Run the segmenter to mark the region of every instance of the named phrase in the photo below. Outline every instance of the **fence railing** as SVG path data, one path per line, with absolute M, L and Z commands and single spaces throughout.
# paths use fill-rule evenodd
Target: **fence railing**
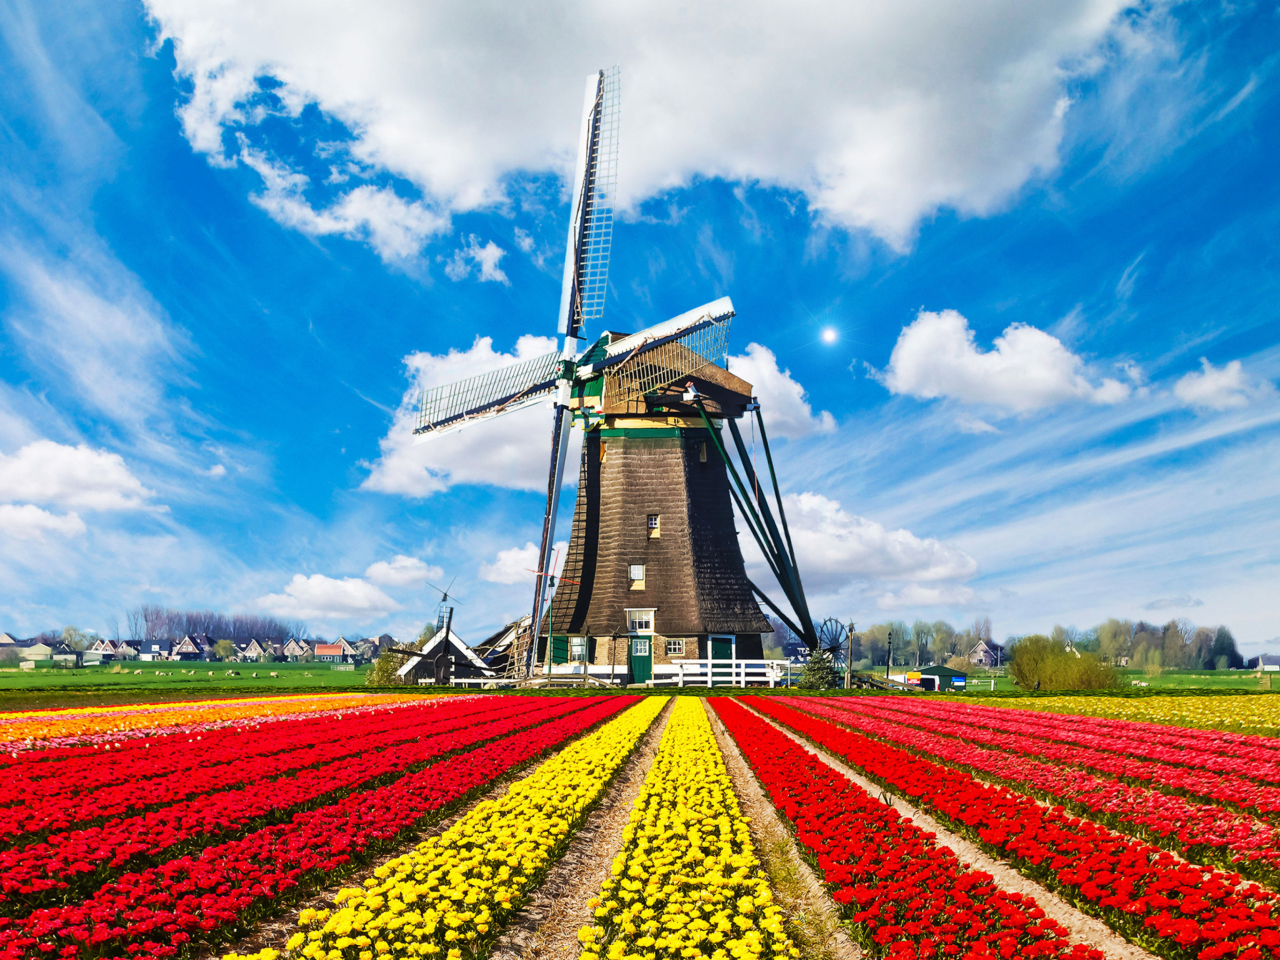
M 652 670 L 654 683 L 674 682 L 678 687 L 728 685 L 744 687 L 749 684 L 766 683 L 770 688 L 787 679 L 787 662 L 778 660 L 746 660 L 690 659 L 686 660 L 673 660 L 671 664 L 654 664 Z

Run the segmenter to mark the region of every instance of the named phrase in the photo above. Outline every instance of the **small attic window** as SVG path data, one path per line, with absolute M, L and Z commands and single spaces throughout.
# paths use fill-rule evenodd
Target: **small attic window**
M 649 514 L 647 517 L 647 525 L 648 537 L 652 539 L 660 537 L 660 515 L 656 514 Z
M 630 589 L 635 590 L 641 590 L 645 589 L 645 564 L 629 564 L 629 575 Z

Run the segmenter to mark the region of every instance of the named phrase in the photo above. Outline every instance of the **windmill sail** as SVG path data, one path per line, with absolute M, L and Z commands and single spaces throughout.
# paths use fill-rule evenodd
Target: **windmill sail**
M 432 388 L 422 393 L 414 432 L 421 441 L 464 427 L 475 420 L 495 417 L 544 400 L 555 391 L 560 353 L 552 352 L 545 355 L 452 383 Z
M 575 181 L 574 206 L 568 235 L 558 330 L 564 335 L 563 364 L 557 384 L 547 498 L 537 570 L 548 571 L 568 444 L 567 418 L 571 384 L 569 368 L 577 353 L 576 343 L 587 323 L 603 316 L 611 242 L 620 114 L 620 71 L 616 65 L 587 79 L 581 142 Z M 525 646 L 511 659 L 513 676 L 529 676 L 550 578 L 538 572 L 529 632 L 525 638 Z
M 573 339 L 580 338 L 585 327 L 603 317 L 611 245 L 620 119 L 620 69 L 615 65 L 588 81 L 578 162 L 575 181 L 574 204 L 568 237 L 562 291 L 559 332 Z

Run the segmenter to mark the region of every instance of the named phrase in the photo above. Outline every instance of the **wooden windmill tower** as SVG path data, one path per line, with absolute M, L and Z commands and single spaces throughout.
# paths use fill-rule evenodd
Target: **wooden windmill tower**
M 756 600 L 761 599 L 812 647 L 818 643 L 796 567 L 770 457 L 769 466 L 780 526 L 749 460 L 735 421 L 752 413 L 769 448 L 752 386 L 723 368 L 733 307 L 727 296 L 634 334 L 604 332 L 581 351 L 585 330 L 603 319 L 611 236 L 619 113 L 619 79 L 616 67 L 589 77 L 559 313 L 562 350 L 424 392 L 415 431 L 421 441 L 527 406 L 553 400 L 551 460 L 530 630 L 517 639 L 507 677 L 515 681 L 562 665 L 617 682 L 648 680 L 654 664 L 676 659 L 743 659 L 761 656 L 761 634 L 771 629 Z M 585 431 L 572 533 L 560 588 L 555 590 L 551 554 L 570 429 L 575 423 Z M 735 526 L 734 501 L 787 596 L 798 625 L 747 579 Z M 739 453 L 741 474 L 728 454 L 720 433 L 727 423 Z

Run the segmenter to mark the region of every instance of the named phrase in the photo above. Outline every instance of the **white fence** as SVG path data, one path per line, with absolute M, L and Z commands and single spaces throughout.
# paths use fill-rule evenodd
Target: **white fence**
M 780 660 L 728 660 L 692 659 L 688 660 L 673 660 L 671 664 L 654 664 L 652 669 L 654 684 L 673 683 L 678 687 L 725 685 L 745 687 L 749 684 L 766 684 L 771 688 L 788 678 L 788 662 Z

